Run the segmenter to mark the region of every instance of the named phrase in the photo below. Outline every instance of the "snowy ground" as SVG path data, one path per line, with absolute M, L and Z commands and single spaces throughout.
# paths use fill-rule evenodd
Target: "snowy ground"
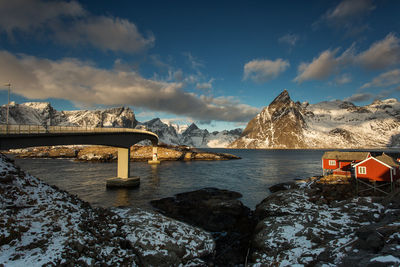
M 151 212 L 126 209 L 117 209 L 111 210 L 99 208 L 95 208 L 68 193 L 48 185 L 15 167 L 6 157 L 0 154 L 0 265 L 11 266 L 22 266 L 28 264 L 32 266 L 71 264 L 76 265 L 101 265 L 99 264 L 134 266 L 162 266 L 179 265 L 190 266 L 204 263 L 202 259 L 213 252 L 215 245 L 211 235 L 202 230 Z
M 254 240 L 254 252 L 251 259 L 260 266 L 264 264 L 276 266 L 286 266 L 300 264 L 299 266 L 321 264 L 325 266 L 336 266 L 341 264 L 345 258 L 348 263 L 343 266 L 367 266 L 373 263 L 386 263 L 379 266 L 397 266 L 400 261 L 400 253 L 394 252 L 388 248 L 394 247 L 398 249 L 400 242 L 400 224 L 396 227 L 392 226 L 400 222 L 399 209 L 388 209 L 371 197 L 358 197 L 340 201 L 333 201 L 330 205 L 311 202 L 308 188 L 304 188 L 278 192 L 265 200 L 257 207 L 257 212 L 263 219 L 258 223 Z M 363 241 L 363 234 L 358 233 L 365 227 L 369 228 Z M 390 231 L 384 233 L 381 227 L 389 227 Z M 361 257 L 364 263 L 359 265 Z M 389 223 L 386 219 L 390 213 Z M 379 227 L 374 225 L 380 223 Z

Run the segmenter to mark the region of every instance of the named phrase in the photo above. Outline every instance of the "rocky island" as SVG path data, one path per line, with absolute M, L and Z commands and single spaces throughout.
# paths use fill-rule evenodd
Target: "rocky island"
M 13 154 L 18 158 L 70 158 L 79 161 L 106 162 L 117 161 L 117 148 L 101 146 L 52 146 L 50 147 L 37 147 L 22 149 L 13 149 L 7 152 Z M 158 147 L 158 159 L 161 161 L 180 161 L 203 160 L 223 160 L 240 159 L 240 157 L 227 153 L 217 153 L 209 152 L 184 146 L 178 146 L 164 145 Z M 152 159 L 152 146 L 147 146 L 136 145 L 131 147 L 131 161 L 146 161 Z

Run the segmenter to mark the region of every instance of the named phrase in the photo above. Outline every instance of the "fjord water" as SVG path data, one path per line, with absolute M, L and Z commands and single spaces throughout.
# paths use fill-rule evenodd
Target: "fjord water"
M 156 199 L 173 196 L 175 194 L 200 189 L 206 187 L 213 187 L 240 192 L 243 196 L 241 200 L 245 205 L 252 209 L 269 194 L 268 187 L 274 184 L 300 178 L 304 178 L 321 174 L 321 160 L 324 150 L 245 150 L 207 149 L 207 151 L 232 153 L 243 158 L 239 160 L 219 161 L 193 161 L 189 162 L 173 161 L 166 161 L 158 165 L 149 165 L 145 162 L 131 162 L 131 176 L 139 176 L 141 180 L 140 187 L 132 189 L 106 189 L 105 180 L 116 176 L 116 163 L 99 163 L 77 162 L 66 159 L 16 159 L 16 163 L 24 170 L 48 183 L 76 195 L 95 206 L 107 207 L 118 206 L 133 206 L 147 209 L 151 207 L 148 201 Z

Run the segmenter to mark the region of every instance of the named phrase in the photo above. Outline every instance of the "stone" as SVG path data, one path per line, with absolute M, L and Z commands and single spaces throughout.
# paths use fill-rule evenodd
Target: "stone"
M 268 188 L 271 193 L 276 193 L 274 192 L 282 191 L 294 188 L 296 185 L 296 183 L 294 182 L 283 182 L 285 183 L 280 183 L 273 185 L 272 186 Z
M 122 178 L 117 177 L 113 178 L 110 178 L 106 180 L 106 186 L 109 188 L 124 188 L 135 187 L 139 186 L 140 182 L 140 178 L 138 177 Z
M 174 197 L 151 201 L 151 205 L 159 210 L 168 216 L 202 228 L 213 233 L 214 238 L 216 241 L 216 255 L 214 260 L 214 264 L 223 266 L 228 265 L 242 264 L 245 260 L 248 247 L 254 224 L 251 210 L 245 206 L 238 200 L 242 195 L 236 192 L 214 188 L 204 188 L 204 189 L 178 194 Z

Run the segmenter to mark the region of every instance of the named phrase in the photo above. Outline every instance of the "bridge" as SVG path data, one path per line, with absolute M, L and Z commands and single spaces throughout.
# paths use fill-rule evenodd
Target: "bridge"
M 143 140 L 149 140 L 152 142 L 153 150 L 152 160 L 147 161 L 150 164 L 159 164 L 157 153 L 158 136 L 152 132 L 128 128 L 108 128 L 86 127 L 56 126 L 49 126 L 45 127 L 40 125 L 0 125 L 0 150 L 4 150 L 40 146 L 71 145 L 100 145 L 118 147 L 118 160 L 117 177 L 113 178 L 107 179 L 107 187 L 129 187 L 138 185 L 141 179 L 137 177 L 130 177 L 130 147 L 135 144 Z

